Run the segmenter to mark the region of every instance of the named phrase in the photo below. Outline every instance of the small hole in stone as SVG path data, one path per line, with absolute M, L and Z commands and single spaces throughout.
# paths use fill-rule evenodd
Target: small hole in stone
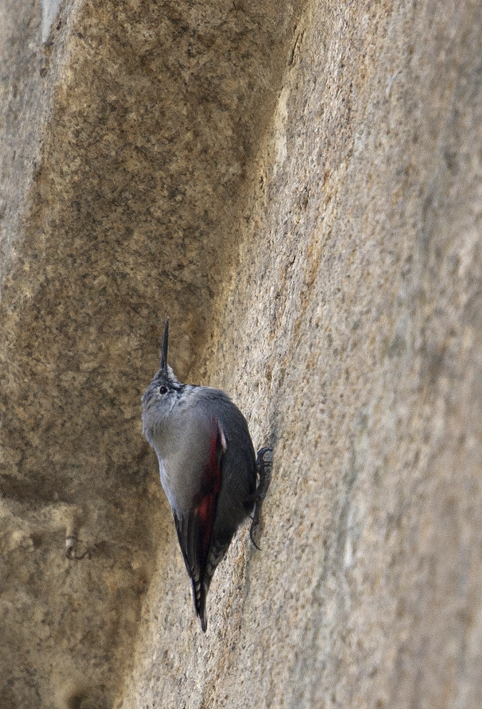
M 76 693 L 70 697 L 69 698 L 67 702 L 67 705 L 68 709 L 81 709 L 82 702 L 85 697 L 85 695 L 82 691 L 81 693 Z
M 32 533 L 30 536 L 34 549 L 38 549 L 41 546 L 42 542 L 42 535 L 39 533 Z

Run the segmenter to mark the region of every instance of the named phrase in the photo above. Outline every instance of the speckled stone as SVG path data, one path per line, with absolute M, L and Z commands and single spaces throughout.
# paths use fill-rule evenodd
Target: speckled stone
M 482 383 L 482 7 L 475 1 L 367 2 L 157 2 L 145 0 L 66 1 L 43 47 L 39 5 L 7 1 L 2 10 L 1 195 L 0 409 L 2 429 L 0 493 L 0 706 L 78 709 L 177 707 L 259 707 L 367 709 L 479 709 L 482 704 Z M 187 576 L 157 476 L 156 461 L 141 435 L 139 397 L 156 369 L 164 315 L 171 315 L 172 364 L 181 378 L 225 388 L 248 417 L 255 445 L 274 445 L 273 481 L 265 502 L 259 552 L 243 528 L 216 574 L 208 600 L 209 629 L 204 636 L 194 615 Z M 65 559 L 65 536 L 77 536 L 79 561 Z

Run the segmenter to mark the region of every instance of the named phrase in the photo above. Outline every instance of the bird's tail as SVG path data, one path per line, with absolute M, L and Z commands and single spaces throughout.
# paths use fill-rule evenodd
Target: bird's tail
M 207 627 L 206 608 L 206 598 L 208 589 L 203 582 L 197 586 L 194 581 L 194 579 L 192 583 L 193 592 L 193 596 L 195 608 L 197 615 L 200 619 L 203 632 L 206 632 Z
M 192 577 L 192 582 L 193 596 L 196 612 L 201 622 L 202 630 L 205 632 L 207 628 L 206 609 L 206 599 L 213 575 L 216 568 L 225 556 L 232 538 L 233 534 L 229 534 L 227 538 L 224 537 L 213 540 L 204 573 L 199 581 L 196 582 L 195 577 Z

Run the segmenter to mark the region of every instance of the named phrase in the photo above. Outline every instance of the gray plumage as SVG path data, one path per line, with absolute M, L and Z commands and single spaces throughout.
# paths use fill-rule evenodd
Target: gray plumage
M 158 456 L 161 481 L 172 509 L 179 541 L 188 573 L 192 582 L 195 607 L 204 632 L 207 626 L 205 609 L 206 597 L 214 571 L 223 558 L 238 527 L 253 510 L 256 500 L 257 469 L 254 449 L 244 416 L 224 392 L 213 388 L 181 384 L 167 364 L 168 336 L 168 319 L 165 328 L 160 368 L 143 396 L 143 432 Z

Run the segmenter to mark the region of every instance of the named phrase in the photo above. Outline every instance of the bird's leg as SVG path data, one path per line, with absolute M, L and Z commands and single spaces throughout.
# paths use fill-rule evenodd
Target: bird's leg
M 258 451 L 256 463 L 258 482 L 255 497 L 255 508 L 250 529 L 250 539 L 254 546 L 259 550 L 261 549 L 254 540 L 254 535 L 260 523 L 261 507 L 268 490 L 271 478 L 272 463 L 271 459 L 265 459 L 265 455 L 273 450 L 271 447 L 264 447 Z

